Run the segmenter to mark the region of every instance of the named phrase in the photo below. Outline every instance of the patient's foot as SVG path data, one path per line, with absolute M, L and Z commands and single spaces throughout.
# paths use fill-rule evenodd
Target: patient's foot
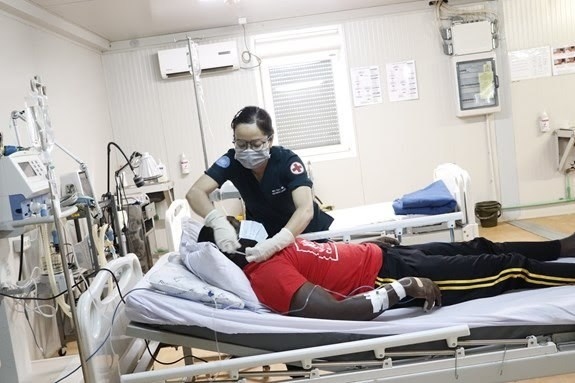
M 571 235 L 560 240 L 561 246 L 560 258 L 561 257 L 575 257 L 575 233 Z

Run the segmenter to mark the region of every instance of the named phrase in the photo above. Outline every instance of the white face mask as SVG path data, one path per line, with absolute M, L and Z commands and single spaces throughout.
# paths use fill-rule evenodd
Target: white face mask
M 252 150 L 254 149 L 249 149 L 242 151 L 236 151 L 235 155 L 235 159 L 244 167 L 248 169 L 255 169 L 261 165 L 270 158 L 270 152 L 269 148 L 268 148 L 257 151 Z

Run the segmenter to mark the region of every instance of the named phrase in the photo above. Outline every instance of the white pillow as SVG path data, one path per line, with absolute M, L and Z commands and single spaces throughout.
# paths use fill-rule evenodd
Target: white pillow
M 182 259 L 187 268 L 206 282 L 237 295 L 244 301 L 246 308 L 254 310 L 264 309 L 259 302 L 251 286 L 249 281 L 241 269 L 223 254 L 218 249 L 215 244 L 208 242 L 200 242 L 202 243 L 187 244 L 181 253 Z
M 186 246 L 197 243 L 197 239 L 200 231 L 203 226 L 203 224 L 190 217 L 184 217 L 181 221 L 181 227 L 182 231 L 180 240 L 180 244 L 174 244 L 179 246 L 179 250 L 180 254 L 186 253 Z
M 243 309 L 245 305 L 242 299 L 230 292 L 211 285 L 203 281 L 197 276 L 190 272 L 182 262 L 180 257 L 173 254 L 165 264 L 155 272 L 147 276 L 148 282 L 156 289 L 171 295 L 206 304 L 219 308 L 232 308 Z

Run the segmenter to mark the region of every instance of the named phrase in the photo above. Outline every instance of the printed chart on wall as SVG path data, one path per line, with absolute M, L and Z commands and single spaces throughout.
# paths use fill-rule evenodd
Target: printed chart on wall
M 547 46 L 541 47 L 509 52 L 509 63 L 510 67 L 511 81 L 515 81 L 538 78 L 541 77 L 548 77 L 552 75 L 550 47 Z
M 382 94 L 381 89 L 379 67 L 377 66 L 371 66 L 367 67 L 351 68 L 351 75 L 353 92 L 354 106 L 360 106 L 379 103 L 382 103 Z
M 566 46 L 558 47 L 554 47 L 552 51 L 553 71 L 553 75 L 557 75 L 575 73 L 575 44 Z
M 391 102 L 418 99 L 418 92 L 415 62 L 414 60 L 402 62 L 386 64 L 388 89 L 389 98 Z

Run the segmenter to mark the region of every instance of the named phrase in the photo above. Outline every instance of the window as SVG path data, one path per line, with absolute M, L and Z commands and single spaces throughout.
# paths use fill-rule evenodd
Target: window
M 336 27 L 330 27 L 256 36 L 255 41 L 256 54 L 262 58 L 261 72 L 262 82 L 262 92 L 266 109 L 273 115 L 276 132 L 276 143 L 294 150 L 302 157 L 313 157 L 320 156 L 331 158 L 353 155 L 355 149 L 346 65 L 341 40 L 341 30 Z

